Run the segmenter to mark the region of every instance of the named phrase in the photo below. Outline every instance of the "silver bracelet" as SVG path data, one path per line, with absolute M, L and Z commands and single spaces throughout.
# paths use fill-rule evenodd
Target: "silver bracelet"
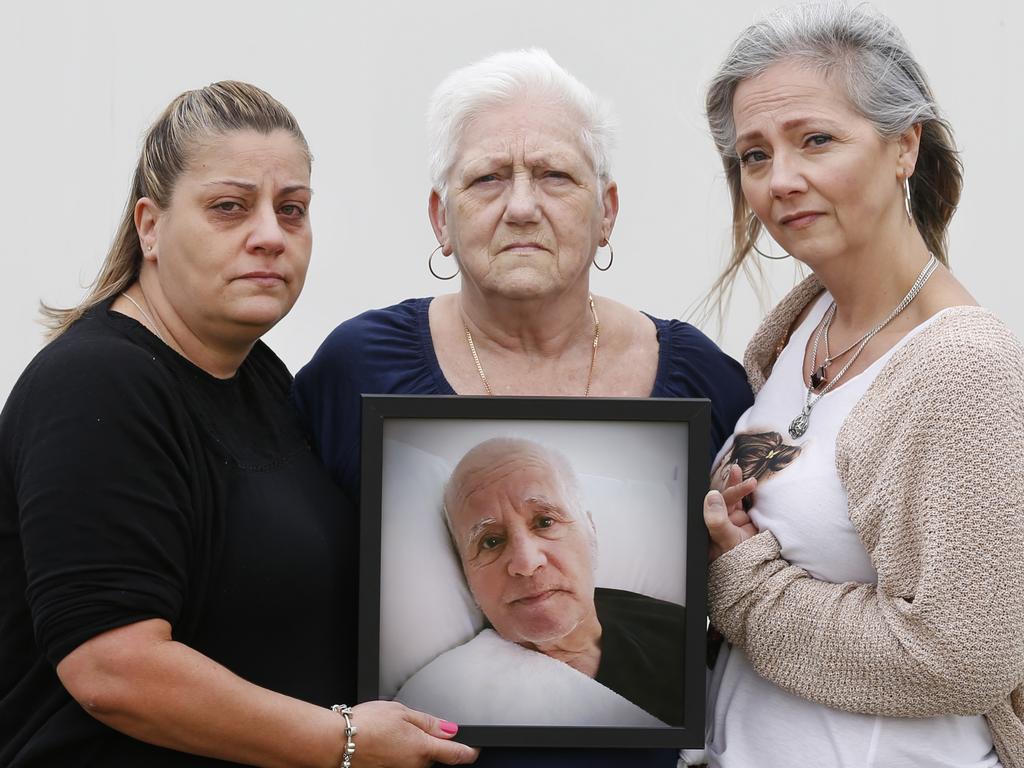
M 358 728 L 353 723 L 351 718 L 353 713 L 352 707 L 343 704 L 339 705 L 336 704 L 331 706 L 331 710 L 341 715 L 345 720 L 346 725 L 345 732 L 346 741 L 343 758 L 340 768 L 351 768 L 351 762 L 356 749 L 354 738 L 358 732 Z

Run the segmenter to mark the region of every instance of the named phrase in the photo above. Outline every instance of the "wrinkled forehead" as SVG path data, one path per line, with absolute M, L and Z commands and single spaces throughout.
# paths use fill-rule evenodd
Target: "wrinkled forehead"
M 836 69 L 827 69 L 812 62 L 791 58 L 774 63 L 760 73 L 744 79 L 737 84 L 732 101 L 733 118 L 738 134 L 743 134 L 743 124 L 760 119 L 773 119 L 779 122 L 804 117 L 811 119 L 819 117 L 856 118 L 859 114 L 849 97 L 845 82 Z
M 513 453 L 475 457 L 459 465 L 453 475 L 449 492 L 449 512 L 455 525 L 475 522 L 472 518 L 477 518 L 494 513 L 502 497 L 518 502 L 532 501 L 568 509 L 567 490 L 560 474 L 547 457 L 531 450 L 521 450 Z
M 201 142 L 194 142 L 185 168 L 174 179 L 169 191 L 171 201 L 181 193 L 189 196 L 195 194 L 219 194 L 222 189 L 243 194 L 273 194 L 300 192 L 306 195 L 311 195 L 309 155 L 301 143 L 290 133 L 279 129 L 266 134 L 246 128 L 222 133 Z
M 486 105 L 463 122 L 456 137 L 453 167 L 457 167 L 482 155 L 506 156 L 510 159 L 557 157 L 563 162 L 570 161 L 583 162 L 593 170 L 594 159 L 586 141 L 582 115 L 572 107 L 544 97 L 522 96 L 511 100 Z

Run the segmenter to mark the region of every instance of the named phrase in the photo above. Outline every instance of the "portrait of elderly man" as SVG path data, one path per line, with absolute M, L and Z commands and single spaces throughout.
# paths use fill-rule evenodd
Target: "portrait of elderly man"
M 464 454 L 452 473 L 444 492 L 444 510 L 451 538 L 471 594 L 487 620 L 487 626 L 471 640 L 438 656 L 407 681 L 395 697 L 409 706 L 431 708 L 466 724 L 592 725 L 660 726 L 681 724 L 683 716 L 683 647 L 685 607 L 632 592 L 595 586 L 595 571 L 599 554 L 596 526 L 582 503 L 577 477 L 566 457 L 531 440 L 501 437 L 482 442 Z

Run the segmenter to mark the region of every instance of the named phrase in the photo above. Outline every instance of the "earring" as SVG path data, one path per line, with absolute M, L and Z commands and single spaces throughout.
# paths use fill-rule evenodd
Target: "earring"
M 608 248 L 609 252 L 609 259 L 607 264 L 603 267 L 597 264 L 596 259 L 596 253 L 592 265 L 600 271 L 605 272 L 611 268 L 614 260 L 614 251 L 609 240 L 606 239 L 604 243 Z
M 911 191 L 910 187 L 909 176 L 904 178 L 904 200 L 905 208 L 909 222 L 914 225 L 914 219 L 912 209 Z
M 428 269 L 434 277 L 440 280 L 449 280 L 455 278 L 459 273 L 458 267 L 453 274 L 449 276 L 442 276 L 435 271 L 432 264 L 432 260 L 435 254 L 444 247 L 440 245 L 433 250 L 428 258 Z
M 746 224 L 746 233 L 752 249 L 760 256 L 766 259 L 773 260 L 783 260 L 791 256 L 787 253 L 781 256 L 777 256 L 771 255 L 760 250 L 757 245 L 757 237 L 754 236 L 753 229 L 758 219 L 753 213 L 748 218 Z

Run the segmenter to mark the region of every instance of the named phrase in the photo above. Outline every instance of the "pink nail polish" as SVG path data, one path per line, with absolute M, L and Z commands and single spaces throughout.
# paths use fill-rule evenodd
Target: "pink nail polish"
M 449 735 L 454 735 L 458 730 L 458 725 L 452 722 L 444 720 L 440 720 L 440 727 L 443 732 Z

